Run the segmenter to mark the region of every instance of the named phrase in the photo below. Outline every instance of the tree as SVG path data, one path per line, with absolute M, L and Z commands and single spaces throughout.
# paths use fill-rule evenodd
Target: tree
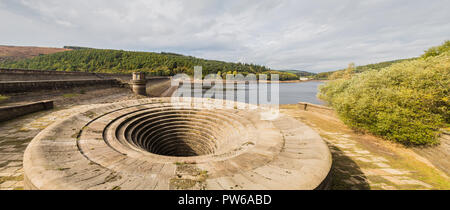
M 6 68 L 17 68 L 30 69 L 53 70 L 80 71 L 116 73 L 128 73 L 137 70 L 153 74 L 174 75 L 178 73 L 185 73 L 189 75 L 193 75 L 193 68 L 198 65 L 203 67 L 203 74 L 214 74 L 221 75 L 224 79 L 224 72 L 235 75 L 248 72 L 255 73 L 262 73 L 271 70 L 265 67 L 252 64 L 224 62 L 222 61 L 209 60 L 169 53 L 136 52 L 117 50 L 107 50 L 74 47 L 75 50 L 39 56 L 33 58 L 14 61 L 0 61 L 0 66 Z

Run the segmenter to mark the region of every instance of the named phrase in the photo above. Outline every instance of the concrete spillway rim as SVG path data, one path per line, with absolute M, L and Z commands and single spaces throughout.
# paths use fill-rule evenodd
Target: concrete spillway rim
M 95 106 L 89 109 L 74 111 L 74 115 L 56 122 L 37 135 L 27 148 L 24 157 L 25 189 L 111 189 L 117 187 L 124 189 L 178 189 L 178 182 L 172 183 L 173 180 L 179 181 L 178 176 L 182 176 L 181 180 L 192 179 L 196 184 L 192 189 L 197 189 L 197 183 L 206 189 L 246 189 L 261 190 L 272 189 L 279 190 L 283 189 L 300 190 L 323 188 L 327 186 L 332 161 L 330 152 L 327 146 L 317 133 L 310 128 L 290 117 L 282 115 L 279 119 L 268 122 L 264 122 L 253 118 L 246 112 L 235 111 L 257 127 L 272 126 L 270 135 L 263 141 L 254 140 L 256 145 L 236 154 L 206 161 L 182 166 L 175 164 L 177 160 L 187 159 L 168 157 L 169 162 L 151 162 L 156 159 L 136 153 L 121 154 L 105 143 L 104 139 L 87 138 L 80 142 L 78 134 L 83 130 L 94 137 L 98 131 L 90 130 L 92 127 L 102 131 L 104 127 L 116 115 L 127 113 L 133 106 L 142 108 L 144 104 L 158 104 L 170 102 L 170 98 L 145 99 Z M 196 179 L 179 172 L 182 167 L 192 167 L 199 171 L 207 171 L 209 176 Z M 103 121 L 96 121 L 106 115 Z M 251 114 L 259 114 L 258 110 Z M 112 161 L 113 157 L 119 159 Z M 265 130 L 261 128 L 258 132 Z

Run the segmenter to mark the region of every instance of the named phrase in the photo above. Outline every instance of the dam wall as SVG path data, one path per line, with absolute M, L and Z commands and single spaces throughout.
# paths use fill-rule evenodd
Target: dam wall
M 130 87 L 130 83 L 132 79 L 132 74 L 112 74 L 102 73 L 80 72 L 53 71 L 45 70 L 6 69 L 0 68 L 0 93 L 5 94 L 11 93 L 32 92 L 38 90 L 54 90 L 89 86 L 108 87 L 122 86 L 123 87 Z M 151 97 L 158 97 L 162 95 L 170 88 L 171 77 L 150 77 L 146 79 L 147 83 L 147 95 Z
M 131 74 L 112 74 L 102 73 L 80 72 L 59 71 L 43 70 L 36 70 L 14 69 L 8 69 L 0 68 L 0 81 L 26 81 L 49 80 L 88 80 L 105 79 L 115 79 L 127 82 L 131 79 Z
M 39 90 L 54 90 L 70 88 L 92 86 L 97 86 L 108 87 L 119 86 L 122 84 L 118 80 L 114 79 L 86 79 L 84 80 L 54 80 L 38 81 L 40 80 L 34 81 L 18 81 L 4 82 L 0 82 L 0 93 L 12 93 L 31 92 Z

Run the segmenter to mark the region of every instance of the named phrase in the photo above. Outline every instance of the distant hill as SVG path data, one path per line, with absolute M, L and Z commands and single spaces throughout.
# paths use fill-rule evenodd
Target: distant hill
M 106 73 L 127 73 L 135 71 L 147 72 L 151 75 L 158 76 L 168 76 L 180 73 L 185 73 L 189 75 L 193 75 L 194 66 L 203 66 L 203 75 L 212 74 L 216 74 L 224 77 L 228 74 L 235 74 L 239 73 L 246 75 L 251 73 L 256 74 L 265 74 L 270 76 L 271 73 L 280 73 L 280 80 L 295 80 L 299 78 L 296 74 L 285 72 L 277 72 L 264 66 L 252 64 L 226 62 L 213 60 L 209 60 L 173 53 L 164 52 L 160 53 L 150 52 L 140 52 L 117 50 L 95 49 L 82 47 L 66 46 L 66 48 L 75 49 L 73 50 L 33 57 L 28 59 L 16 60 L 5 60 L 0 63 L 0 67 L 9 68 L 34 69 L 46 70 L 69 71 L 103 72 Z
M 38 47 L 13 46 L 6 46 L 0 45 L 0 62 L 5 61 L 17 61 L 23 59 L 32 58 L 36 56 L 49 54 L 67 51 L 71 49 L 56 48 Z
M 89 49 L 95 49 L 93 48 L 84 47 L 78 46 L 64 46 L 63 48 L 72 50 L 76 50 Z
M 380 69 L 388 67 L 394 64 L 410 60 L 418 59 L 416 58 L 411 58 L 409 59 L 402 59 L 377 63 L 373 64 L 366 65 L 354 67 L 356 68 L 352 70 L 352 73 L 361 73 L 370 70 L 380 70 Z M 325 80 L 332 79 L 336 79 L 341 78 L 347 69 L 343 69 L 339 70 L 326 72 L 316 74 L 314 78 L 317 79 Z
M 305 71 L 297 70 L 280 70 L 283 72 L 291 73 L 296 75 L 300 77 L 313 77 L 317 74 L 315 73 Z

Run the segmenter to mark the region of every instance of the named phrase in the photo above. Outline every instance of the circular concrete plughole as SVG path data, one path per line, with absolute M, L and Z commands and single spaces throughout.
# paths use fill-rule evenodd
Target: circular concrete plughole
M 292 118 L 284 115 L 272 120 L 263 120 L 260 116 L 269 110 L 248 104 L 250 109 L 235 109 L 239 103 L 227 108 L 216 106 L 226 101 L 210 99 L 195 102 L 178 100 L 175 104 L 171 98 L 159 98 L 130 101 L 98 106 L 83 110 L 74 110 L 74 115 L 55 123 L 40 133 L 29 145 L 24 155 L 25 187 L 29 189 L 253 189 L 257 190 L 274 189 L 322 189 L 326 186 L 331 165 L 331 156 L 328 148 L 319 135 L 307 126 Z

